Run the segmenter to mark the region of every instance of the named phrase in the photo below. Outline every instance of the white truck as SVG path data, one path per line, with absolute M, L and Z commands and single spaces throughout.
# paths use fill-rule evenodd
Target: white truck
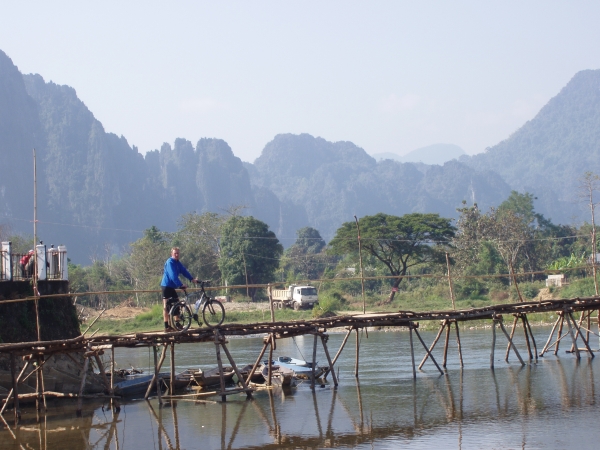
M 302 308 L 312 308 L 318 301 L 318 295 L 315 287 L 307 285 L 290 285 L 288 289 L 274 290 L 272 292 L 272 299 L 275 308 L 282 309 L 287 306 L 291 307 L 295 310 L 298 310 Z

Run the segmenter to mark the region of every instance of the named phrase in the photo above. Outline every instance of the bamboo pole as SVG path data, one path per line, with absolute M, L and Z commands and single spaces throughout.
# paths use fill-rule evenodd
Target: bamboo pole
M 252 377 L 256 370 L 259 365 L 262 358 L 263 357 L 267 347 L 268 346 L 270 345 L 270 336 L 269 339 L 265 339 L 264 342 L 263 347 L 256 361 L 248 375 L 247 382 L 250 383 Z
M 572 327 L 568 313 L 564 313 L 565 317 L 569 329 L 569 333 L 571 337 L 575 352 L 578 360 L 581 358 L 579 350 L 576 342 L 576 338 L 574 335 Z
M 1 416 L 4 412 L 12 396 L 13 396 L 14 390 L 12 387 L 8 394 L 0 411 Z M 25 364 L 18 376 L 17 379 L 17 384 L 19 383 L 23 375 L 30 364 L 30 359 L 28 359 Z
M 501 319 L 497 319 L 501 329 L 512 347 L 522 366 L 526 365 L 525 364 L 514 344 L 508 333 L 505 328 Z
M 553 336 L 556 329 L 560 320 L 560 317 L 557 317 L 557 319 L 554 324 L 547 341 L 543 348 L 541 354 L 540 352 L 540 357 L 543 357 L 544 354 L 548 349 Z
M 223 342 L 222 347 L 240 383 L 241 383 L 246 394 L 248 398 L 252 398 L 252 389 L 249 388 L 247 382 L 243 378 L 237 366 L 226 345 Z
M 443 362 L 442 366 L 445 368 L 446 367 L 447 359 L 448 348 L 449 344 L 450 332 L 450 328 L 449 323 L 446 328 L 445 342 L 443 354 Z
M 364 275 L 362 255 L 362 251 L 360 231 L 359 222 L 356 215 L 354 215 L 355 220 L 357 229 L 357 235 L 359 255 L 360 268 L 361 272 L 361 285 L 363 305 L 363 314 L 366 313 L 366 301 L 365 296 L 364 279 Z
M 173 341 L 170 345 L 170 381 L 169 392 L 172 396 L 174 394 L 175 378 L 176 380 L 175 371 L 175 350 L 174 343 Z
M 416 367 L 414 353 L 413 338 L 412 334 L 413 330 L 413 325 L 409 326 L 409 338 L 410 342 L 411 358 L 413 377 L 413 379 L 416 380 Z
M 581 338 L 584 342 L 584 344 L 591 357 L 594 358 L 595 356 L 589 345 L 589 342 L 583 337 L 583 333 L 580 332 L 580 328 L 578 324 L 576 324 L 574 319 L 572 315 L 573 314 L 569 312 L 568 314 L 574 326 L 577 330 L 581 337 Z
M 153 377 L 147 389 L 146 393 L 144 397 L 147 401 L 155 384 L 157 389 L 157 396 L 159 400 L 159 404 L 162 404 L 161 393 L 161 388 L 159 384 L 159 372 L 165 359 L 167 347 L 166 344 L 163 348 L 159 361 L 157 363 L 157 346 L 153 345 L 154 360 L 154 364 L 155 368 Z
M 10 353 L 11 369 L 11 373 L 13 392 L 13 402 L 14 416 L 15 426 L 17 425 L 20 417 L 19 406 L 19 397 L 17 380 L 16 375 L 16 358 L 14 353 Z
M 429 355 L 435 347 L 447 323 L 447 319 L 444 319 L 441 323 L 441 325 L 435 338 L 433 342 L 429 348 L 429 350 L 424 357 L 418 367 L 420 371 L 426 361 L 429 357 Z
M 334 370 L 333 368 L 338 358 L 346 344 L 349 337 L 353 329 L 354 328 L 349 328 L 346 334 L 340 347 L 336 353 L 332 362 L 331 367 L 326 370 L 324 375 L 322 376 L 325 380 L 329 373 L 330 372 Z
M 325 354 L 329 365 L 329 371 L 331 371 L 334 383 L 334 386 L 337 387 L 338 385 L 338 380 L 335 373 L 333 366 L 334 363 L 332 361 L 326 344 L 328 339 L 322 333 L 321 335 L 321 339 L 324 351 Z
M 314 335 L 313 348 L 312 361 L 312 365 L 311 388 L 314 390 L 316 382 L 316 376 L 315 378 L 316 370 L 316 356 L 317 348 L 318 336 L 316 332 Z
M 359 338 L 358 330 L 359 329 L 355 328 L 356 334 L 356 352 L 355 371 L 355 378 L 358 378 L 359 362 L 359 349 L 360 345 Z
M 446 259 L 448 276 L 448 280 L 451 297 L 452 304 L 453 310 L 456 310 L 455 297 L 453 286 L 452 278 L 451 275 L 449 259 L 449 253 L 447 252 L 445 253 Z
M 275 316 L 273 300 L 272 293 L 272 286 L 270 283 L 268 286 L 268 294 L 269 302 L 271 317 L 271 321 L 274 322 L 275 322 Z
M 84 364 L 83 367 L 83 373 L 82 377 L 79 391 L 78 395 L 77 408 L 76 413 L 78 417 L 81 417 L 82 413 L 82 407 L 83 397 L 82 397 L 85 386 L 86 377 L 89 364 L 89 358 L 85 358 Z
M 225 391 L 226 391 L 225 385 L 223 365 L 220 352 L 220 335 L 218 330 L 215 330 L 215 345 L 217 364 L 218 362 L 219 374 L 220 383 L 221 393 L 220 391 L 222 401 L 225 402 L 226 400 L 226 395 Z
M 274 334 L 271 334 L 271 344 L 269 348 L 268 370 L 268 373 L 267 386 L 271 386 L 272 384 L 272 378 L 273 358 L 273 346 Z
M 494 354 L 496 339 L 496 321 L 497 320 L 493 319 L 492 330 L 492 345 L 490 357 L 490 367 L 493 371 L 494 367 Z
M 456 332 L 457 342 L 457 346 L 461 368 L 465 367 L 464 366 L 462 352 L 460 337 L 458 322 L 454 321 Z
M 515 314 L 514 317 L 512 329 L 510 334 L 511 340 L 513 337 L 517 326 L 518 320 L 518 314 Z M 510 348 L 510 344 L 507 344 L 507 346 L 505 356 L 505 362 L 508 362 L 509 358 Z
M 536 342 L 534 335 L 526 314 L 523 315 L 525 323 L 529 331 L 529 333 L 534 349 L 535 359 L 537 362 L 538 358 L 538 354 Z
M 530 343 L 528 330 L 526 324 L 525 319 L 523 314 L 520 315 L 520 316 L 523 326 L 524 334 L 527 348 L 529 357 L 529 360 L 533 360 L 533 356 Z
M 440 374 L 444 375 L 444 371 L 440 368 L 435 359 L 428 349 L 426 345 L 416 327 L 414 329 L 416 335 L 425 349 L 428 354 L 429 352 L 429 355 L 431 359 L 437 368 L 440 372 Z
M 562 333 L 564 321 L 564 315 L 562 311 L 558 312 L 560 316 L 560 322 L 558 332 L 558 336 L 555 347 L 554 354 L 556 356 L 559 350 L 560 341 L 562 338 Z

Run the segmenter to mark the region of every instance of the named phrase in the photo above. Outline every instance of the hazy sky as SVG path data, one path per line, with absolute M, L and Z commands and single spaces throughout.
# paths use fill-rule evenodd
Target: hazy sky
M 333 141 L 348 140 L 370 153 L 393 152 L 400 155 L 432 143 L 453 143 L 472 155 L 503 140 L 528 120 L 580 70 L 600 68 L 600 1 L 471 1 L 293 2 L 109 1 L 95 2 L 69 1 L 18 2 L 1 0 L 0 5 L 0 47 L 24 73 L 39 73 L 48 81 L 70 85 L 108 131 L 124 136 L 143 153 L 182 136 L 195 144 L 200 137 L 224 138 L 242 160 L 253 162 L 266 144 L 278 133 L 307 133 Z

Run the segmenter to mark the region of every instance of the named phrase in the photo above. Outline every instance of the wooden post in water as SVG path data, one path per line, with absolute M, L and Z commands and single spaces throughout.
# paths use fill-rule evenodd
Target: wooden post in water
M 568 312 L 564 314 L 568 326 L 574 349 L 578 360 L 581 358 L 579 350 L 577 345 L 576 338 L 574 335 Z
M 562 333 L 564 321 L 564 315 L 562 311 L 558 311 L 560 312 L 556 313 L 560 315 L 560 322 L 559 326 L 557 339 L 555 348 L 554 353 L 556 356 L 559 350 L 560 341 L 562 338 Z
M 442 366 L 445 368 L 446 367 L 447 359 L 448 348 L 450 335 L 450 325 L 448 322 L 446 328 L 445 342 L 443 356 L 443 362 Z
M 175 343 L 173 341 L 170 345 L 170 380 L 169 393 L 170 395 L 174 395 L 174 389 L 176 376 L 175 375 L 175 346 L 174 348 Z
M 79 391 L 78 396 L 76 415 L 81 418 L 82 412 L 83 392 L 85 387 L 85 383 L 89 364 L 89 357 L 86 357 L 84 361 L 83 369 L 83 373 L 82 377 Z
M 514 314 L 514 317 L 512 329 L 510 334 L 510 338 L 512 339 L 514 335 L 517 326 L 518 320 L 518 314 Z M 510 348 L 510 343 L 507 345 L 505 357 L 505 362 L 508 362 L 509 358 Z
M 15 426 L 17 425 L 20 417 L 19 406 L 19 401 L 18 386 L 16 374 L 16 358 L 14 353 L 10 353 L 11 369 L 11 373 L 13 393 L 13 400 L 14 416 Z
M 252 390 L 248 387 L 248 383 L 244 380 L 227 347 L 222 341 L 221 346 L 227 357 L 233 369 L 247 396 L 247 398 L 252 398 Z
M 553 336 L 556 329 L 560 320 L 560 315 L 555 322 L 552 329 L 547 341 L 542 350 L 539 357 L 543 357 L 544 354 L 548 349 Z
M 269 282 L 268 287 L 268 294 L 270 309 L 271 317 L 271 321 L 274 322 L 275 322 L 275 317 L 273 300 L 272 293 L 272 286 Z
M 413 326 L 411 323 L 409 326 L 409 336 L 410 342 L 411 358 L 413 375 L 413 379 L 416 380 L 416 367 L 414 353 L 413 338 L 412 334 L 413 330 Z
M 318 334 L 317 336 L 318 331 L 317 329 L 314 335 L 313 350 L 312 361 L 312 365 L 311 370 L 312 368 L 311 383 L 311 387 L 314 391 L 316 381 L 315 378 L 316 372 L 316 354 L 317 348 Z
M 538 354 L 537 347 L 534 335 L 529 322 L 528 319 L 527 314 L 523 315 L 525 325 L 526 325 L 533 344 L 534 349 L 535 359 L 537 362 L 538 358 Z
M 323 377 L 325 380 L 328 375 L 329 373 L 330 372 L 334 370 L 334 366 L 338 358 L 346 344 L 348 339 L 352 332 L 353 328 L 348 328 L 348 330 L 340 347 L 336 353 L 332 362 L 330 368 L 327 369 Z
M 444 371 L 440 368 L 435 359 L 428 349 L 425 343 L 419 333 L 417 329 L 419 327 L 415 326 L 414 331 L 416 335 L 425 349 L 432 361 L 440 372 L 440 374 L 444 375 Z
M 462 354 L 461 344 L 459 330 L 458 321 L 454 321 L 456 331 L 457 341 L 457 347 L 459 355 L 460 364 L 461 368 L 464 367 L 463 359 Z
M 501 329 L 504 334 L 512 347 L 521 364 L 524 366 L 525 364 L 510 337 L 503 324 L 502 318 L 498 318 L 500 319 L 497 319 Z
M 219 331 L 215 330 L 214 332 L 215 340 L 216 356 L 219 370 L 220 378 L 221 398 L 224 403 L 226 400 L 224 374 L 223 366 L 221 357 L 220 352 L 220 339 L 221 339 Z
M 523 325 L 524 334 L 528 352 L 529 358 L 529 360 L 533 360 L 533 356 L 531 348 L 528 329 L 526 323 L 525 315 L 520 313 L 520 317 Z
M 574 327 L 576 328 L 577 332 L 577 334 L 581 336 L 581 338 L 584 342 L 585 347 L 587 351 L 588 351 L 592 358 L 594 358 L 594 355 L 590 347 L 588 342 L 583 336 L 579 327 L 576 323 L 574 318 L 571 312 L 570 311 L 568 314 Z
M 441 321 L 441 325 L 435 338 L 428 351 L 422 360 L 418 368 L 420 370 L 426 361 L 429 357 L 429 355 L 436 345 L 448 321 L 449 320 L 445 319 Z
M 271 386 L 272 384 L 272 378 L 273 358 L 273 353 L 274 347 L 273 343 L 275 339 L 274 335 L 275 334 L 271 333 L 271 344 L 269 348 L 268 369 L 268 373 L 267 386 Z
M 355 372 L 355 378 L 358 378 L 359 362 L 359 350 L 360 344 L 359 339 L 358 328 L 355 328 L 356 334 L 356 353 Z
M 332 374 L 334 385 L 336 388 L 338 385 L 338 381 L 335 373 L 333 364 L 334 364 L 331 359 L 328 350 L 327 346 L 328 336 L 321 334 L 321 339 L 323 347 L 329 366 L 329 370 Z
M 153 386 L 156 385 L 157 391 L 157 395 L 160 405 L 162 405 L 162 396 L 159 375 L 160 368 L 161 368 L 165 358 L 167 350 L 167 344 L 164 344 L 162 352 L 159 360 L 157 362 L 157 346 L 153 344 L 154 364 L 154 374 L 152 379 L 148 387 L 144 398 L 148 399 L 152 390 Z
M 492 325 L 492 345 L 490 357 L 490 367 L 493 371 L 494 367 L 494 353 L 496 341 L 496 318 L 492 319 L 493 324 Z

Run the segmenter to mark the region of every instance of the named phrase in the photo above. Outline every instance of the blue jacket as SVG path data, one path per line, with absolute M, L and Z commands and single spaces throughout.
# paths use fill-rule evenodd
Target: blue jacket
M 161 282 L 161 286 L 174 288 L 178 288 L 184 284 L 178 279 L 181 274 L 191 281 L 195 278 L 189 273 L 183 264 L 179 261 L 171 257 L 165 263 L 164 268 L 164 272 L 163 277 Z

